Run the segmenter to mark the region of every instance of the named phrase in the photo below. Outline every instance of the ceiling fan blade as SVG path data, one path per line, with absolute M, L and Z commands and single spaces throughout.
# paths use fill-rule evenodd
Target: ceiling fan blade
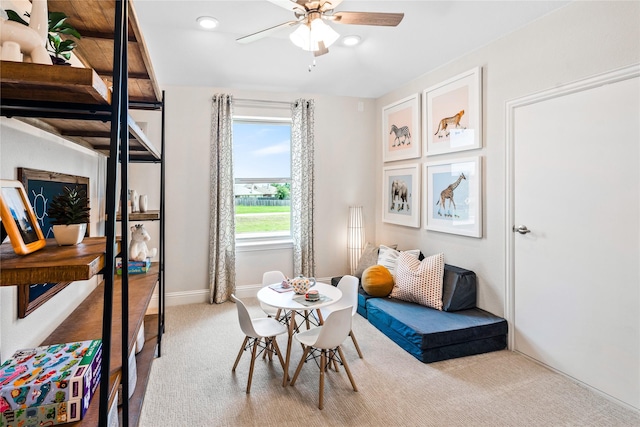
M 334 14 L 326 17 L 334 22 L 343 24 L 364 25 L 389 26 L 397 26 L 402 20 L 404 16 L 404 13 L 389 13 L 367 12 L 338 12 Z
M 253 42 L 268 36 L 278 31 L 283 28 L 290 27 L 299 23 L 301 21 L 289 21 L 260 31 L 249 35 L 238 38 L 236 41 L 244 44 Z
M 297 2 L 294 0 L 267 0 L 276 5 L 291 11 L 300 11 L 304 12 L 305 10 L 304 3 L 305 5 L 306 1 L 300 0 Z

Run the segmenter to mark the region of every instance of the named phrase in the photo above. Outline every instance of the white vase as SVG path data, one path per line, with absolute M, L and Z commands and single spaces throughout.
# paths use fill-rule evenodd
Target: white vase
M 147 212 L 148 206 L 148 196 L 145 194 L 139 196 L 139 209 L 141 213 L 143 213 Z
M 59 246 L 68 245 L 75 245 L 79 243 L 83 240 L 86 230 L 87 224 L 86 223 L 82 224 L 60 225 L 53 225 L 53 230 L 55 239 Z
M 51 65 L 52 61 L 45 47 L 48 31 L 48 12 L 46 0 L 34 0 L 31 8 L 29 27 L 25 26 L 20 23 L 2 19 L 2 25 L 0 25 L 0 44 L 4 45 L 7 41 L 17 43 L 23 56 L 23 60 L 35 63 Z M 10 52 L 8 56 L 16 58 L 15 53 Z

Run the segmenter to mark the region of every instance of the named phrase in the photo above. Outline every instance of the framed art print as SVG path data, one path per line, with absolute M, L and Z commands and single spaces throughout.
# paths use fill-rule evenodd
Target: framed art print
M 4 228 L 11 242 L 11 244 L 16 254 L 25 255 L 40 249 L 46 246 L 46 242 L 23 186 L 20 181 L 7 180 L 0 180 L 0 217 Z
M 482 85 L 481 68 L 477 67 L 423 91 L 423 123 L 426 156 L 482 148 L 482 100 L 481 91 Z
M 89 199 L 90 182 L 89 178 L 55 172 L 18 167 L 18 180 L 22 182 L 39 225 L 45 238 L 53 238 L 52 224 L 47 214 L 50 203 L 56 195 L 63 193 L 64 187 L 72 185 L 86 193 Z M 70 282 L 48 282 L 44 283 L 23 284 L 18 285 L 18 318 L 24 318 L 34 311 L 66 287 Z M 90 224 L 87 224 L 86 236 L 89 236 Z
M 386 167 L 383 170 L 383 222 L 386 222 L 411 227 L 420 227 L 420 189 L 419 168 L 418 164 L 412 164 L 400 166 Z
M 425 229 L 430 230 L 478 238 L 482 237 L 482 199 L 481 195 L 482 165 L 481 157 L 476 157 L 438 162 L 429 162 L 424 164 L 425 208 Z
M 383 162 L 417 158 L 421 156 L 421 150 L 420 115 L 419 111 L 420 105 L 419 98 L 419 94 L 415 94 L 392 104 L 385 106 L 382 111 L 382 120 Z

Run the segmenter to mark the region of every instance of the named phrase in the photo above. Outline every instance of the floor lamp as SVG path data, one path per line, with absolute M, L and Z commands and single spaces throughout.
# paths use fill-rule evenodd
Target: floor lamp
M 349 215 L 348 230 L 347 243 L 349 255 L 350 269 L 351 274 L 354 274 L 359 260 L 362 253 L 362 249 L 365 241 L 365 231 L 363 219 L 362 206 L 356 207 L 349 207 Z

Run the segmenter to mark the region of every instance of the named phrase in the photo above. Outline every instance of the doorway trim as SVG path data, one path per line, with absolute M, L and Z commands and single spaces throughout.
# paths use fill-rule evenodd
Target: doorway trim
M 506 137 L 505 160 L 506 167 L 505 196 L 506 239 L 505 244 L 506 249 L 505 272 L 505 317 L 508 323 L 509 330 L 508 339 L 508 347 L 511 351 L 515 349 L 515 234 L 512 229 L 515 225 L 515 196 L 514 191 L 515 185 L 514 181 L 515 167 L 514 151 L 515 137 L 515 113 L 518 108 L 555 98 L 560 97 L 610 84 L 640 76 L 640 63 L 600 74 L 546 90 L 510 100 L 505 103 L 506 121 Z

